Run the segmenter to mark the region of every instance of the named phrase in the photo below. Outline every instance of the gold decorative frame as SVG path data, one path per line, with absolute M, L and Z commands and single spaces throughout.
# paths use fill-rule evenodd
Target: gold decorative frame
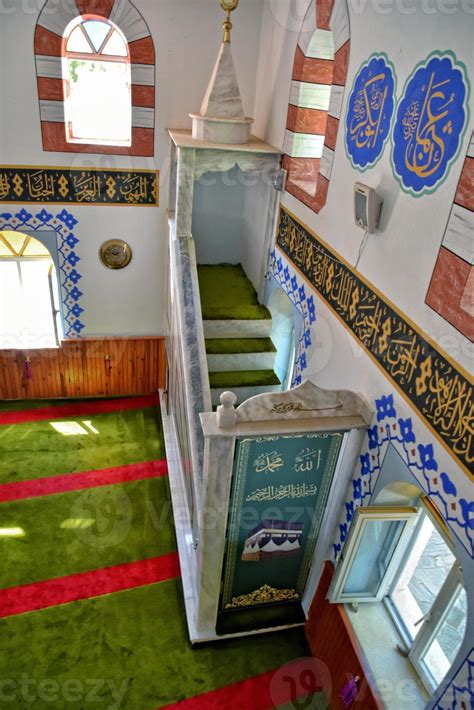
M 99 254 L 101 261 L 107 268 L 114 270 L 122 269 L 129 265 L 133 255 L 130 245 L 124 241 L 119 239 L 111 239 L 104 242 L 100 247 Z M 113 248 L 116 253 L 110 253 Z

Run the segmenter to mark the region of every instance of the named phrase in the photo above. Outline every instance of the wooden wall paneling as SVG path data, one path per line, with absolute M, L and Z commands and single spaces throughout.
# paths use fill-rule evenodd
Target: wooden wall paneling
M 120 338 L 65 340 L 58 349 L 26 350 L 22 351 L 6 350 L 0 351 L 0 399 L 29 399 L 89 397 L 150 394 L 164 386 L 166 373 L 164 351 L 164 339 L 160 337 L 145 337 L 141 338 Z M 24 363 L 27 356 L 31 362 L 32 379 L 24 379 Z
M 351 707 L 366 710 L 380 710 L 385 707 L 369 684 L 364 666 L 363 655 L 353 631 L 343 605 L 332 604 L 326 599 L 334 569 L 330 562 L 326 562 L 322 574 L 317 591 L 312 603 L 305 629 L 307 638 L 312 655 L 328 667 L 332 682 L 332 695 L 330 700 L 331 710 L 347 710 L 340 692 L 352 677 L 359 677 L 359 694 Z

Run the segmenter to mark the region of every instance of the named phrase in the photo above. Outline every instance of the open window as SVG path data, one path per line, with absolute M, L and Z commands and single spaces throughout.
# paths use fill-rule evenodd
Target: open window
M 28 235 L 17 232 L 3 231 L 0 235 L 0 349 L 26 349 L 56 347 L 62 335 L 59 301 L 59 288 L 55 265 L 48 249 L 38 240 Z
M 128 43 L 119 28 L 107 19 L 87 15 L 76 18 L 67 26 L 63 40 L 63 75 L 65 91 L 65 118 L 66 140 L 70 143 L 122 146 L 130 146 L 132 139 L 132 104 L 130 59 Z
M 329 592 L 330 602 L 358 604 L 372 602 L 382 602 L 399 633 L 400 643 L 429 693 L 433 693 L 450 669 L 463 641 L 467 622 L 467 596 L 460 567 L 454 553 L 454 548 L 447 532 L 428 499 L 422 499 L 418 507 L 362 507 L 357 511 Z

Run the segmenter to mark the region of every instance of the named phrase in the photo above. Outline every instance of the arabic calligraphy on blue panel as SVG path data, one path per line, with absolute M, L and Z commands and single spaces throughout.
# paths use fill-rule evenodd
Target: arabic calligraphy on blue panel
M 346 150 L 353 167 L 363 171 L 374 165 L 380 158 L 389 135 L 395 106 L 395 74 L 393 66 L 384 53 L 372 55 L 361 67 L 355 78 L 351 93 L 349 97 L 346 119 Z
M 458 61 L 452 52 L 434 52 L 422 64 L 417 66 L 407 81 L 397 112 L 393 135 L 392 163 L 395 174 L 404 190 L 416 196 L 433 192 L 446 179 L 451 163 L 457 158 L 468 119 L 468 106 L 469 86 L 465 66 Z

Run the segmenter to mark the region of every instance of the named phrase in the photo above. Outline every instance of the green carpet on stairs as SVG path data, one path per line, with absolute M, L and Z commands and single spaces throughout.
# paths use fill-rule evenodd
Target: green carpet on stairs
M 224 686 L 279 667 L 294 659 L 309 655 L 302 629 L 223 641 L 193 648 L 188 641 L 180 580 L 171 580 L 166 582 L 73 603 L 1 620 L 2 654 L 0 677 L 19 681 L 22 673 L 39 682 L 44 679 L 55 680 L 61 689 L 68 679 L 75 679 L 86 685 L 90 679 L 104 679 L 98 698 L 85 704 L 80 700 L 57 706 L 69 710 L 113 707 L 128 710 L 150 710 Z M 112 706 L 114 699 L 110 687 L 124 691 L 120 706 Z M 50 702 L 34 704 L 35 709 L 52 707 Z
M 65 435 L 56 430 L 49 421 L 31 422 L 0 427 L 0 484 L 81 471 L 93 470 L 165 458 L 165 453 L 161 428 L 161 421 L 155 407 L 148 408 L 69 418 L 59 421 L 74 422 L 90 421 L 99 434 L 85 431 L 84 435 L 72 436 Z
M 198 274 L 203 320 L 266 320 L 271 319 L 271 314 L 267 308 L 259 304 L 257 294 L 253 286 L 247 277 L 241 265 L 221 264 L 217 265 L 198 265 Z
M 250 371 L 209 372 L 210 387 L 218 389 L 223 388 L 241 387 L 272 386 L 281 384 L 279 378 L 273 370 L 254 370 Z
M 252 338 L 244 339 L 225 338 L 221 339 L 207 339 L 205 342 L 207 354 L 231 354 L 254 353 L 272 353 L 276 352 L 275 346 L 270 338 Z

